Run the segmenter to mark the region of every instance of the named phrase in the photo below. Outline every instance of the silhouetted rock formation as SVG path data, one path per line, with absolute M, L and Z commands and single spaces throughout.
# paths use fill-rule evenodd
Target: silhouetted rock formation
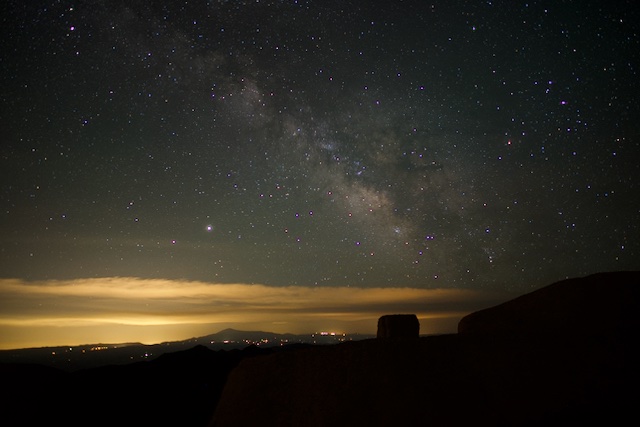
M 462 318 L 458 326 L 458 333 L 559 334 L 565 335 L 586 334 L 638 333 L 638 302 L 640 295 L 640 281 L 638 272 L 597 273 L 583 278 L 570 279 L 555 283 L 494 307 L 475 312 Z
M 379 318 L 377 328 L 377 338 L 418 338 L 420 325 L 417 316 L 413 314 L 395 314 L 393 315 L 386 315 Z
M 244 360 L 230 373 L 212 422 L 213 426 L 247 426 L 256 424 L 277 426 L 410 425 L 441 426 L 477 425 L 501 426 L 620 425 L 629 417 L 636 418 L 638 368 L 635 341 L 639 303 L 640 272 L 602 274 L 560 282 L 496 307 L 470 315 L 461 322 L 460 333 L 409 340 L 374 339 L 262 356 Z
M 481 390 L 471 388 L 466 380 L 467 372 L 456 368 L 463 364 L 455 361 L 462 353 L 456 349 L 455 335 L 448 335 L 425 340 L 386 340 L 372 339 L 335 345 L 308 348 L 293 352 L 272 354 L 243 361 L 230 375 L 216 412 L 213 426 L 252 426 L 256 424 L 274 426 L 389 426 L 416 425 L 417 420 L 426 425 L 469 424 L 484 411 Z M 461 401 L 471 405 L 463 411 L 457 409 Z
M 638 393 L 630 390 L 637 387 L 638 372 L 635 339 L 639 325 L 637 314 L 640 307 L 640 272 L 614 272 L 561 281 L 494 307 L 470 314 L 459 321 L 459 339 L 468 346 L 469 357 L 467 367 L 476 373 L 484 388 L 484 395 L 502 423 L 508 425 L 621 424 L 625 417 L 631 415 Z

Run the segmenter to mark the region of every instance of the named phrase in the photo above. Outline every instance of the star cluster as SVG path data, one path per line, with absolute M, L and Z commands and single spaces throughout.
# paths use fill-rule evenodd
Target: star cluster
M 456 287 L 525 290 L 557 279 L 607 270 L 638 269 L 638 240 L 640 155 L 639 126 L 640 13 L 633 1 L 519 1 L 256 1 L 95 1 L 6 2 L 2 15 L 1 98 L 2 146 L 0 150 L 1 210 L 0 275 L 32 279 L 123 276 L 275 285 Z

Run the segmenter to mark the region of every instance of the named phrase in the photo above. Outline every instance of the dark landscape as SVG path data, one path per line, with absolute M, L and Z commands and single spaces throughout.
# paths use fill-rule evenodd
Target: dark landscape
M 165 342 L 157 344 L 147 345 L 136 343 L 105 344 L 101 343 L 96 344 L 18 349 L 14 350 L 0 350 L 0 363 L 38 364 L 60 369 L 67 372 L 75 371 L 107 365 L 120 365 L 143 361 L 151 361 L 166 353 L 188 350 L 196 346 L 203 346 L 210 350 L 240 350 L 252 345 L 262 349 L 274 347 L 289 346 L 295 344 L 333 344 L 348 340 L 360 340 L 374 337 L 374 335 L 360 334 L 338 334 L 327 332 L 321 332 L 303 335 L 289 334 L 281 334 L 263 331 L 243 331 L 231 329 L 226 329 L 219 332 L 201 337 L 196 337 L 181 341 Z
M 40 363 L 1 363 L 0 368 L 3 381 L 3 425 L 143 425 L 147 426 L 340 425 L 494 425 L 513 426 L 550 425 L 620 425 L 636 418 L 637 352 L 634 339 L 637 335 L 640 272 L 616 272 L 599 274 L 558 282 L 497 306 L 473 313 L 460 320 L 458 334 L 406 337 L 401 330 L 328 345 L 297 342 L 268 346 L 248 345 L 216 350 L 204 346 L 205 336 L 189 348 L 164 353 L 150 360 L 67 371 Z M 163 345 L 177 350 L 184 342 Z M 251 332 L 225 331 L 247 335 Z

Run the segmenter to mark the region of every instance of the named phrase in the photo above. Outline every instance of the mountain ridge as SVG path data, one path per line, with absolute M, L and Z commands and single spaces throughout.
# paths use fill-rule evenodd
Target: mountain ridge
M 116 364 L 121 365 L 141 361 L 150 361 L 165 353 L 185 350 L 198 345 L 203 345 L 213 350 L 222 350 L 241 349 L 250 345 L 258 345 L 262 347 L 278 346 L 297 343 L 326 344 L 337 343 L 339 339 L 352 340 L 359 340 L 374 337 L 369 334 L 347 334 L 343 337 L 337 337 L 329 336 L 317 337 L 312 334 L 286 334 L 264 331 L 245 331 L 231 328 L 227 328 L 218 332 L 203 336 L 174 341 L 170 341 L 154 344 L 130 343 L 102 344 L 104 343 L 67 346 L 68 345 L 5 350 L 0 350 L 0 363 L 25 363 L 40 364 L 61 369 L 67 371 L 92 368 L 103 365 Z

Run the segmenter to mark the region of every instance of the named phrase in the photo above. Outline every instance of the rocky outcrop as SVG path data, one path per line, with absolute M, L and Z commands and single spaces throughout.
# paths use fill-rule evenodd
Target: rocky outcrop
M 377 328 L 377 338 L 387 339 L 404 338 L 418 338 L 420 326 L 418 318 L 415 314 L 395 314 L 393 315 L 385 315 L 379 318 Z
M 601 335 L 637 333 L 638 321 L 638 302 L 640 298 L 640 272 L 614 272 L 596 274 L 582 278 L 569 279 L 558 282 L 519 297 L 494 307 L 472 313 L 461 319 L 458 326 L 458 333 L 562 335 Z
M 212 426 L 250 426 L 255 424 L 278 426 L 414 425 L 437 426 L 480 425 L 501 426 L 622 425 L 628 417 L 636 417 L 638 367 L 638 353 L 635 348 L 640 272 L 603 274 L 561 282 L 466 318 L 460 323 L 460 333 L 406 340 L 373 339 L 328 346 L 314 347 L 245 359 L 230 375 L 212 422 Z
M 293 352 L 283 352 L 244 360 L 238 368 L 231 373 L 216 411 L 212 426 L 347 426 L 474 425 L 474 419 L 485 412 L 481 391 L 468 382 L 468 373 L 458 368 L 464 364 L 455 360 L 463 353 L 457 350 L 457 343 L 453 335 L 413 340 L 388 340 L 372 339 L 327 346 L 318 346 Z M 455 409 L 462 402 L 469 406 L 464 412 Z

